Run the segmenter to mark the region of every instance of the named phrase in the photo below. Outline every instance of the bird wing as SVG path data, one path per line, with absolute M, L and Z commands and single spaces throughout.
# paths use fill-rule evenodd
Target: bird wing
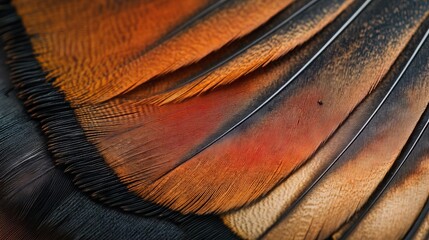
M 266 0 L 134 0 L 130 1 L 98 0 L 91 1 L 13 0 L 1 4 L 0 32 L 10 77 L 5 77 L 6 92 L 19 98 L 3 97 L 2 129 L 0 186 L 4 189 L 0 199 L 9 206 L 17 206 L 11 213 L 43 228 L 73 238 L 102 237 L 104 232 L 127 232 L 130 236 L 209 238 L 281 239 L 358 238 L 400 239 L 428 235 L 429 187 L 429 77 L 429 2 L 425 0 Z M 99 222 L 93 229 L 84 221 Z M 122 220 L 111 228 L 113 219 Z

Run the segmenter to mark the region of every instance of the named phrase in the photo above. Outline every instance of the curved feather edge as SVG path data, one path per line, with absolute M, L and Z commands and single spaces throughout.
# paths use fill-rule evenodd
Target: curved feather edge
M 40 223 L 39 228 L 51 231 L 56 229 L 60 232 L 69 232 L 59 238 L 61 239 L 73 236 L 78 237 L 87 234 L 100 237 L 104 234 L 120 229 L 112 225 L 117 219 L 123 219 L 125 228 L 138 225 L 145 222 L 144 218 L 160 219 L 162 221 L 170 221 L 184 231 L 186 237 L 191 239 L 208 238 L 220 238 L 233 239 L 237 237 L 221 223 L 216 216 L 206 216 L 184 215 L 142 200 L 126 189 L 108 167 L 97 168 L 102 177 L 103 183 L 101 187 L 98 182 L 80 189 L 99 201 L 92 202 L 70 185 L 71 181 L 61 170 L 62 163 L 72 162 L 79 156 L 79 161 L 84 160 L 82 165 L 77 165 L 77 168 L 89 165 L 100 167 L 103 161 L 95 147 L 88 142 L 75 117 L 73 110 L 60 92 L 52 86 L 51 82 L 46 81 L 46 74 L 41 68 L 35 57 L 29 38 L 14 8 L 8 0 L 1 0 L 0 5 L 0 39 L 6 54 L 10 76 L 19 97 L 32 120 L 24 120 L 31 123 L 37 132 L 37 121 L 47 136 L 46 143 L 42 140 L 37 140 L 47 145 L 43 151 L 48 150 L 61 166 L 55 166 L 48 154 L 38 160 L 52 166 L 43 175 L 57 179 L 43 186 L 44 192 L 36 192 L 36 196 L 22 198 L 26 201 L 36 201 L 24 203 L 24 209 L 17 208 L 15 214 L 35 224 Z M 0 157 L 7 157 L 1 161 L 0 165 L 11 164 L 2 168 L 1 179 L 13 183 L 17 172 L 26 173 L 32 165 L 28 165 L 29 159 L 22 159 L 23 163 L 9 163 L 14 159 L 5 156 L 6 152 L 2 149 Z M 79 232 L 82 224 L 78 219 L 97 222 L 106 220 L 105 230 L 101 225 L 88 228 Z M 9 132 L 1 132 L 0 137 L 11 142 Z M 90 179 L 91 172 L 82 173 L 73 179 L 78 182 L 80 177 L 86 176 Z M 37 179 L 27 179 L 29 187 L 37 183 Z M 151 225 L 155 231 L 154 239 L 164 238 L 156 234 L 156 225 Z M 0 200 L 6 204 L 11 199 L 1 196 Z M 60 204 L 71 204 L 69 209 L 65 208 L 61 210 Z M 2 192 L 7 191 L 9 185 L 2 185 Z M 142 235 L 133 235 L 133 237 L 148 237 L 147 232 Z M 170 236 L 180 237 L 180 233 L 175 232 Z M 128 215 L 123 212 L 131 212 L 138 216 Z M 134 230 L 127 230 L 129 234 L 136 234 Z M 16 127 L 22 127 L 20 122 L 16 122 Z M 22 147 L 18 154 L 25 154 Z M 20 199 L 20 194 L 14 194 L 16 198 Z M 165 229 L 158 233 L 165 234 Z M 68 229 L 75 229 L 74 233 Z M 95 184 L 98 188 L 92 189 Z M 7 124 L 2 127 L 9 128 Z M 45 210 L 41 212 L 40 206 Z M 96 213 L 93 215 L 82 215 Z M 74 215 L 76 219 L 72 221 Z

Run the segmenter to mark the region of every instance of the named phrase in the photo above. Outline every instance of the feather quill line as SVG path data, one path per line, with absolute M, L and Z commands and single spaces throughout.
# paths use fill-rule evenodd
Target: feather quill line
M 370 198 L 372 199 L 367 206 L 361 213 L 356 220 L 356 223 L 363 219 L 366 215 L 371 209 L 377 201 L 382 195 L 388 187 L 395 177 L 400 170 L 408 159 L 411 154 L 420 140 L 421 140 L 422 136 L 427 129 L 429 125 L 429 117 L 428 119 L 423 127 L 420 131 L 417 137 L 412 144 L 410 148 L 407 152 L 405 156 L 401 159 L 399 164 L 396 168 L 392 169 L 393 173 L 388 177 L 387 181 L 382 187 L 376 194 L 375 196 Z M 353 224 L 353 225 L 349 227 L 343 235 L 342 235 L 340 239 L 345 239 L 353 233 L 357 226 L 357 224 Z M 429 109 L 429 105 L 427 105 L 427 110 Z
M 227 0 L 220 0 L 209 6 L 196 15 L 179 26 L 179 27 L 168 33 L 152 45 L 150 46 L 145 50 L 138 55 L 143 55 L 158 46 L 167 41 L 171 38 L 177 35 L 183 31 L 187 28 L 191 26 L 200 19 L 211 13 L 220 7 L 224 4 L 228 2 Z
M 411 240 L 416 234 L 419 229 L 419 228 L 429 213 L 429 195 L 424 206 L 421 212 L 415 221 L 412 226 L 409 230 L 404 238 L 406 240 Z M 429 232 L 427 233 L 426 234 L 425 239 L 429 238 Z
M 238 127 L 252 117 L 256 113 L 260 110 L 276 97 L 287 87 L 293 82 L 295 81 L 298 76 L 302 73 L 323 53 L 336 39 L 360 14 L 373 0 L 366 0 L 348 20 L 341 27 L 316 53 L 306 64 L 302 67 L 286 82 L 269 97 L 243 118 L 223 133 L 210 142 L 188 158 L 175 166 L 176 168 L 185 162 L 191 159 L 199 154 L 217 142 Z M 170 170 L 164 174 L 166 175 L 173 170 Z
M 230 55 L 213 66 L 193 76 L 186 80 L 182 83 L 177 86 L 165 91 L 167 92 L 178 89 L 198 79 L 207 75 L 229 62 L 249 49 L 265 39 L 273 34 L 302 13 L 315 4 L 321 0 L 313 0 L 308 3 L 299 9 L 290 16 L 284 20 L 264 34 L 242 48 Z
M 376 108 L 358 131 L 350 141 L 334 160 L 330 163 L 327 167 L 312 183 L 291 205 L 274 224 L 263 233 L 260 238 L 262 238 L 282 220 L 312 189 L 327 173 L 338 161 L 356 140 L 366 128 L 381 108 L 394 89 L 400 81 L 410 65 L 418 53 L 421 49 L 424 43 L 429 35 L 429 30 L 428 30 L 408 61 L 401 72 L 396 79 L 386 94 Z

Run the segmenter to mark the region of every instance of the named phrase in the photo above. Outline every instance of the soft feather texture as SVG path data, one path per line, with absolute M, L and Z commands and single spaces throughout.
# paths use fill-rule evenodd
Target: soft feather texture
M 56 51 L 47 51 L 42 43 L 34 48 L 39 52 L 49 52 L 39 58 L 49 57 L 49 61 L 42 61 L 47 69 L 56 69 L 51 76 L 56 78 L 55 84 L 67 93 L 67 98 L 74 104 L 89 102 L 100 102 L 108 100 L 153 78 L 164 73 L 173 71 L 183 66 L 199 60 L 211 52 L 218 49 L 229 42 L 250 32 L 270 18 L 292 2 L 292 0 L 235 0 L 227 1 L 200 18 L 188 27 L 164 40 L 156 39 L 163 24 L 168 24 L 169 17 L 176 14 L 161 15 L 157 9 L 167 9 L 181 13 L 181 9 L 193 8 L 196 13 L 199 4 L 204 6 L 204 1 L 181 1 L 185 6 L 174 4 L 178 1 L 134 1 L 129 4 L 108 4 L 109 1 L 98 1 L 87 4 L 85 10 L 90 16 L 102 10 L 101 19 L 91 20 L 100 32 L 96 32 L 88 39 L 86 32 L 91 32 L 93 24 L 85 25 L 89 29 L 75 29 L 78 31 L 69 31 L 71 27 L 66 23 L 71 20 L 45 22 L 46 17 L 51 14 L 39 14 L 45 3 L 41 0 L 35 14 L 24 14 L 33 8 L 25 0 L 13 2 L 23 14 L 24 21 L 30 23 L 27 27 L 28 34 L 40 34 L 41 39 L 50 39 L 48 45 L 55 45 Z M 104 50 L 110 47 L 109 42 L 104 45 L 104 36 L 110 32 L 116 32 L 120 35 L 130 37 L 130 43 L 115 44 L 118 48 L 110 48 L 111 55 Z M 146 36 L 152 39 L 152 46 L 145 46 L 135 37 L 127 32 L 135 29 L 135 35 Z M 75 54 L 88 51 L 95 52 L 93 57 L 83 59 Z M 59 3 L 57 8 L 79 11 L 81 7 L 63 6 L 68 4 Z M 71 21 L 78 25 L 88 20 L 82 17 L 80 13 L 75 15 L 76 19 Z M 71 54 L 63 51 L 65 49 L 83 49 Z M 135 16 L 129 14 L 128 7 L 132 8 Z M 206 7 L 216 3 L 207 1 Z M 154 13 L 152 15 L 140 14 L 142 12 Z M 103 45 L 98 41 L 103 38 Z M 162 3 L 171 5 L 163 7 Z M 103 28 L 106 24 L 110 29 Z M 62 18 L 70 16 L 63 14 Z M 53 33 L 51 29 L 58 29 Z M 36 39 L 33 44 L 38 45 Z M 99 54 L 101 58 L 94 58 Z M 176 24 L 181 20 L 175 20 Z M 111 9 L 116 11 L 111 13 Z
M 2 72 L 0 79 L 1 100 L 0 117 L 1 144 L 0 151 L 0 222 L 1 226 L 0 235 L 3 239 L 78 239 L 86 235 L 92 238 L 106 238 L 106 234 L 112 239 L 119 239 L 123 237 L 130 239 L 150 238 L 154 239 L 165 238 L 179 238 L 183 233 L 178 227 L 165 222 L 149 219 L 138 218 L 134 216 L 129 216 L 95 204 L 74 189 L 71 183 L 60 169 L 55 168 L 47 151 L 43 137 L 39 132 L 37 123 L 29 118 L 22 105 L 15 97 L 6 74 Z
M 52 132 L 52 125 L 45 125 L 49 118 L 62 119 L 68 124 L 67 115 L 44 118 L 37 115 L 37 110 L 49 108 L 53 111 L 60 111 L 66 107 L 60 103 L 48 105 L 32 93 L 32 98 L 37 104 L 25 104 L 16 97 L 16 90 L 12 87 L 11 78 L 15 80 L 23 78 L 28 82 L 15 83 L 21 91 L 27 86 L 45 82 L 31 51 L 23 53 L 23 46 L 29 43 L 27 37 L 20 32 L 22 28 L 13 13 L 13 8 L 8 5 L 0 5 L 0 15 L 5 17 L 0 20 L 0 34 L 3 45 L 7 53 L 6 59 L 10 73 L 2 63 L 0 67 L 0 192 L 0 239 L 143 239 L 235 239 L 234 235 L 222 224 L 216 216 L 185 216 L 167 212 L 159 206 L 145 202 L 140 202 L 146 210 L 145 214 L 131 215 L 126 210 L 114 208 L 91 199 L 80 190 L 74 187 L 64 168 L 55 166 L 52 157 L 59 153 L 49 152 L 50 146 L 59 142 L 48 142 L 42 131 Z M 123 201 L 111 188 L 104 191 Z M 58 100 L 58 96 L 49 95 L 46 101 Z M 43 119 L 44 127 L 40 128 L 39 119 Z M 0 60 L 4 62 L 4 54 L 0 51 Z M 76 135 L 76 132 L 68 132 L 67 137 Z M 22 100 L 25 94 L 19 94 Z M 27 111 L 32 112 L 32 119 Z M 85 146 L 78 143 L 79 147 Z M 61 128 L 65 127 L 64 122 Z
M 404 30 L 402 25 L 394 25 L 397 19 L 393 13 L 390 19 L 378 18 L 369 11 L 363 13 L 360 22 L 354 23 L 327 48 L 315 63 L 298 76 L 293 76 L 303 63 L 291 64 L 294 60 L 287 58 L 247 76 L 239 82 L 223 89 L 215 90 L 209 94 L 180 103 L 156 107 L 128 98 L 118 98 L 104 104 L 77 109 L 78 116 L 82 116 L 82 125 L 91 135 L 90 139 L 98 145 L 108 163 L 124 181 L 130 183 L 130 188 L 145 198 L 184 212 L 192 212 L 199 208 L 198 213 L 213 212 L 223 212 L 243 205 L 267 192 L 291 171 L 304 162 L 347 116 L 350 112 L 382 79 L 426 15 L 424 10 L 414 17 L 414 12 L 408 11 L 409 24 L 415 23 Z M 200 153 L 201 149 L 251 112 L 281 86 L 293 78 L 294 83 L 277 97 L 282 103 L 272 102 L 236 130 Z M 271 135 L 275 129 L 290 129 L 283 134 Z M 392 27 L 383 32 L 377 27 L 391 23 Z M 378 8 L 369 6 L 376 10 L 392 11 L 382 5 Z M 372 21 L 378 24 L 373 27 L 365 27 Z M 321 107 L 317 102 L 321 99 L 327 104 Z M 376 40 L 378 44 L 373 47 L 369 43 Z M 112 117 L 113 113 L 120 113 L 120 117 Z M 224 170 L 209 174 L 213 169 Z M 305 58 L 304 50 L 298 58 Z M 317 45 L 313 54 L 321 47 Z M 199 174 L 185 174 L 192 171 Z M 346 95 L 348 101 L 342 101 Z M 291 117 L 284 118 L 285 113 Z
M 148 236 L 155 238 L 234 238 L 234 233 L 245 239 L 278 239 L 371 238 L 375 239 L 424 238 L 428 233 L 427 223 L 429 187 L 427 155 L 429 87 L 428 48 L 429 2 L 425 0 L 316 0 L 294 1 L 290 0 L 172 1 L 128 1 L 98 0 L 89 2 L 40 0 L 13 0 L 18 15 L 13 13 L 0 20 L 2 37 L 14 86 L 32 119 L 29 127 L 3 113 L 4 129 L 21 126 L 47 138 L 37 137 L 35 147 L 22 140 L 23 157 L 14 146 L 17 138 L 5 130 L 2 134 L 0 164 L 5 170 L 0 177 L 2 202 L 12 207 L 11 215 L 30 223 L 28 232 L 35 231 L 30 224 L 36 223 L 57 236 L 76 238 L 105 238 L 110 231 L 125 238 Z M 9 111 L 19 110 L 25 116 L 19 101 L 15 100 Z M 85 221 L 99 222 L 93 229 Z M 19 20 L 21 16 L 23 28 L 15 29 Z M 40 206 L 41 199 L 50 201 Z M 0 99 L 0 105 L 10 101 Z
M 242 76 L 247 74 L 262 66 L 266 65 L 270 62 L 275 60 L 302 44 L 318 32 L 337 17 L 352 1 L 312 1 L 305 5 L 297 12 L 276 26 L 274 26 L 264 35 L 230 55 L 227 59 L 223 59 L 216 65 L 208 69 L 193 76 L 185 82 L 162 94 L 150 98 L 144 102 L 163 104 L 181 101 L 187 98 L 206 92 L 222 85 L 228 84 Z

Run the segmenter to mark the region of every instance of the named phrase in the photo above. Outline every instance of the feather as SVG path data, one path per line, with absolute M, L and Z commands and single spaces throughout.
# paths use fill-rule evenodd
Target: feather
M 105 107 L 95 109 L 91 107 L 77 110 L 79 116 L 84 116 L 91 120 L 91 127 L 85 130 L 104 129 L 105 136 L 99 135 L 91 140 L 96 143 L 107 161 L 124 182 L 130 182 L 130 188 L 145 198 L 181 211 L 196 211 L 191 209 L 200 209 L 201 213 L 209 211 L 223 212 L 243 205 L 266 193 L 279 181 L 304 162 L 317 148 L 338 126 L 354 107 L 374 88 L 387 72 L 427 13 L 423 10 L 421 17 L 415 19 L 415 26 L 407 29 L 397 28 L 397 35 L 386 33 L 383 45 L 379 40 L 376 51 L 367 47 L 371 39 L 367 38 L 341 55 L 336 51 L 340 46 L 347 45 L 347 36 L 335 42 L 336 38 L 361 31 L 362 37 L 379 30 L 363 27 L 349 30 L 342 36 L 341 33 L 351 21 L 337 32 L 297 70 L 288 72 L 287 66 L 293 66 L 287 58 L 271 69 L 262 70 L 227 88 L 178 104 L 167 105 L 160 107 L 151 107 L 131 101 L 106 103 Z M 109 112 L 118 112 L 118 109 L 129 109 L 142 115 L 136 116 L 126 110 L 122 118 L 97 121 L 101 115 L 108 116 Z M 280 140 L 275 141 L 270 133 L 278 128 L 292 129 L 277 137 L 284 139 L 295 139 L 285 146 Z M 359 89 L 337 84 L 343 82 L 340 78 L 352 74 L 357 77 L 351 80 L 359 84 Z M 207 175 L 213 165 L 218 169 L 223 165 L 227 174 L 211 175 L 211 180 L 207 182 Z M 279 96 L 286 96 L 280 111 L 272 111 L 279 100 Z M 349 94 L 348 102 L 339 101 L 339 91 Z M 312 138 L 303 134 L 310 126 L 316 130 Z M 321 98 L 330 104 L 322 108 L 316 102 Z M 347 67 L 352 64 L 361 68 L 354 73 Z M 269 175 L 270 181 L 261 181 L 263 171 Z M 308 80 L 317 67 L 318 79 Z M 300 114 L 293 114 L 287 119 L 280 117 L 286 114 L 301 113 L 305 117 L 301 120 Z M 183 175 L 188 171 L 199 172 L 200 179 L 195 175 Z M 360 60 L 361 52 L 365 51 L 367 61 Z M 281 75 L 269 73 L 276 72 L 276 68 L 284 70 Z M 315 102 L 304 109 L 302 102 Z M 189 205 L 183 205 L 196 198 L 201 199 Z M 364 22 L 359 22 L 352 26 L 364 26 Z M 336 75 L 332 75 L 332 67 L 336 67 Z M 301 128 L 293 128 L 299 120 Z M 337 82 L 326 82 L 333 77 Z M 260 95 L 262 89 L 268 93 Z M 261 141 L 271 144 L 261 145 Z M 234 176 L 231 180 L 227 180 L 228 176 Z M 270 141 L 261 140 L 271 137 Z M 266 90 L 271 84 L 272 90 Z M 255 98 L 255 93 L 262 97 Z M 187 195 L 178 194 L 186 191 Z M 396 45 L 388 45 L 391 41 Z M 300 96 L 299 88 L 303 89 Z M 226 204 L 227 198 L 231 205 Z M 134 116 L 126 118 L 127 114 Z M 223 194 L 216 194 L 219 190 Z
M 426 186 L 428 181 L 425 177 L 427 170 L 427 155 L 422 154 L 427 146 L 417 143 L 424 138 L 428 138 L 423 135 L 426 130 L 429 122 L 423 118 L 426 122 L 420 132 L 416 127 L 416 140 L 410 141 L 411 145 L 405 152 L 404 156 L 397 159 L 398 164 L 390 170 L 389 174 L 379 186 L 379 190 L 374 191 L 373 196 L 370 197 L 366 204 L 356 216 L 356 222 L 346 229 L 341 235 L 341 239 L 345 239 L 349 237 L 356 238 L 363 236 L 372 236 L 376 237 L 375 227 L 379 229 L 383 229 L 384 236 L 394 239 L 403 238 L 406 233 L 423 208 L 429 192 Z M 416 156 L 412 156 L 413 152 L 417 148 L 420 154 Z M 414 164 L 405 162 L 410 158 L 416 162 Z M 390 218 L 390 223 L 381 221 L 384 218 Z
M 429 197 L 426 202 L 424 207 L 416 220 L 410 229 L 405 237 L 405 239 L 426 239 L 429 235 L 429 213 L 428 215 L 429 209 Z
M 303 1 L 283 0 L 184 0 L 133 0 L 124 2 L 113 0 L 78 1 L 70 0 L 0 0 L 0 40 L 9 72 L 0 72 L 0 225 L 0 236 L 58 239 L 104 238 L 129 239 L 271 239 L 372 238 L 376 239 L 423 238 L 428 234 L 428 185 L 427 142 L 429 109 L 428 50 L 429 2 L 419 0 L 307 0 Z
M 187 98 L 203 93 L 219 86 L 228 84 L 242 76 L 249 73 L 258 68 L 266 65 L 270 62 L 275 60 L 302 44 L 314 35 L 339 15 L 352 1 L 311 1 L 291 16 L 272 28 L 262 36 L 254 41 L 243 47 L 215 65 L 197 74 L 175 88 L 157 96 L 152 97 L 146 101 L 152 103 L 166 104 L 165 103 L 182 101 Z M 279 44 L 283 42 L 287 42 L 287 44 Z
M 411 146 L 403 150 L 404 152 L 403 157 L 398 157 L 396 166 L 389 170 L 390 174 L 385 178 L 384 182 L 380 184 L 379 190 L 375 191 L 369 201 L 366 202 L 366 206 L 361 209 L 360 213 L 355 217 L 357 218 L 356 222 L 361 222 L 364 217 L 370 210 L 387 189 L 392 183 L 399 171 L 406 167 L 414 172 L 417 171 L 424 175 L 426 171 L 424 167 L 428 164 L 423 163 L 426 156 L 414 157 L 409 157 L 417 148 L 420 152 L 424 152 L 424 146 L 418 145 L 419 141 L 423 139 L 429 139 L 423 136 L 429 124 L 429 119 L 425 122 L 424 114 L 422 117 L 423 123 L 423 127 L 419 131 L 417 126 L 415 132 L 415 140 L 410 139 Z M 417 47 L 415 52 L 399 76 L 400 78 L 404 74 L 408 67 L 414 59 L 425 42 L 429 34 L 428 30 L 420 43 Z M 405 182 L 413 181 L 413 178 L 420 182 L 424 182 L 418 174 L 409 173 L 410 176 L 398 178 L 395 179 L 401 179 Z M 356 227 L 356 223 L 347 229 L 341 237 L 343 239 L 350 235 Z M 416 161 L 420 160 L 419 166 L 407 166 L 407 160 L 411 158 Z M 422 189 L 418 189 L 414 191 L 422 194 L 423 201 L 429 194 L 429 192 Z M 412 193 L 409 192 L 402 195 L 403 200 L 407 196 L 411 196 L 415 198 Z M 405 191 L 413 191 L 412 187 L 407 186 Z M 393 239 L 399 237 L 394 235 L 394 231 L 390 230 Z M 413 186 L 418 186 L 418 183 L 406 183 Z M 401 215 L 401 225 L 403 222 L 404 214 L 396 214 Z M 373 231 L 360 231 L 368 234 Z M 396 208 L 401 209 L 393 204 L 390 205 Z M 394 199 L 397 199 L 401 197 L 395 196 Z M 408 207 L 407 212 L 410 212 L 410 207 Z M 418 205 L 417 210 L 421 209 Z M 423 58 L 421 55 L 417 57 Z M 419 170 L 419 168 L 423 168 L 424 169 Z M 395 83 L 392 87 L 396 86 Z M 389 211 L 393 213 L 395 211 Z M 379 216 L 383 216 L 381 213 Z M 366 224 L 364 222 L 360 224 Z M 398 226 L 396 229 L 400 229 Z M 401 237 L 403 237 L 404 231 Z
M 43 66 L 52 70 L 49 76 L 55 79 L 55 85 L 62 89 L 72 104 L 79 104 L 85 102 L 102 102 L 132 89 L 156 76 L 173 71 L 183 66 L 199 60 L 211 52 L 221 47 L 229 42 L 250 32 L 287 6 L 293 1 L 285 0 L 266 1 L 232 0 L 220 5 L 212 12 L 203 16 L 187 28 L 156 45 L 145 50 L 138 38 L 128 33 L 130 43 L 118 45 L 117 34 L 113 34 L 112 54 L 105 53 L 105 47 L 109 48 L 109 44 L 98 45 L 98 41 L 104 37 L 106 30 L 102 25 L 107 25 L 111 31 L 121 33 L 131 31 L 140 36 L 156 36 L 159 19 L 168 19 L 173 14 L 156 16 L 163 11 L 154 11 L 160 7 L 172 11 L 178 11 L 170 5 L 177 1 L 164 1 L 168 6 L 160 6 L 154 1 L 143 2 L 133 1 L 131 7 L 137 16 L 129 16 L 130 12 L 121 5 L 117 4 L 114 9 L 117 17 L 100 18 L 94 27 L 99 30 L 89 40 L 85 31 L 91 31 L 92 24 L 88 25 L 89 29 L 74 31 L 60 32 L 49 32 L 53 28 L 67 29 L 61 21 L 52 22 L 53 26 L 46 24 L 36 24 L 51 16 L 46 11 L 44 15 L 28 15 L 29 19 L 24 20 L 32 23 L 27 27 L 30 34 L 36 33 L 40 34 L 40 41 L 33 41 L 36 52 L 40 53 L 39 59 Z M 184 6 L 175 6 L 184 9 L 196 9 L 207 1 L 181 1 Z M 100 9 L 99 5 L 106 1 L 99 1 L 89 5 L 86 11 L 90 14 Z M 24 13 L 27 7 L 26 1 L 15 1 L 15 5 Z M 100 58 L 88 59 L 81 57 L 89 52 L 95 52 L 95 56 L 102 54 Z M 148 20 L 139 16 L 142 11 L 152 12 L 155 16 L 147 16 Z M 48 54 L 42 54 L 46 51 L 45 38 L 52 46 Z M 65 49 L 79 49 L 75 54 L 63 53 Z M 71 20 L 81 24 L 82 19 Z M 76 7 L 69 7 L 66 9 L 80 10 Z M 134 21 L 143 25 L 138 27 Z M 101 16 L 110 16 L 106 14 L 97 14 Z M 87 65 L 92 71 L 86 70 Z M 85 82 L 91 78 L 91 83 Z M 213 34 L 215 31 L 222 34 Z M 39 5 L 44 5 L 42 0 Z M 63 13 L 62 17 L 68 16 Z
M 339 216 L 333 214 L 341 214 L 346 211 L 354 211 L 358 207 L 340 207 L 340 202 L 333 202 L 335 198 L 339 200 L 347 199 L 347 204 L 351 204 L 358 194 L 352 191 L 353 187 L 362 193 L 366 185 L 351 185 L 351 183 L 359 184 L 359 180 L 353 180 L 351 172 L 354 168 L 364 172 L 364 166 L 370 166 L 374 169 L 367 174 L 375 171 L 376 165 L 364 163 L 365 155 L 370 158 L 377 155 L 373 153 L 364 155 L 358 163 L 363 165 L 359 167 L 350 167 L 346 170 L 336 170 L 339 175 L 342 171 L 346 177 L 342 180 L 325 180 L 335 173 L 329 170 L 337 164 L 341 164 L 350 150 L 353 146 L 363 144 L 353 142 L 360 138 L 370 141 L 366 132 L 381 131 L 381 127 L 376 128 L 369 125 L 374 117 L 381 119 L 392 119 L 392 118 L 376 116 L 382 105 L 386 103 L 386 99 L 390 98 L 391 106 L 399 105 L 397 101 L 404 98 L 389 95 L 406 91 L 402 85 L 406 84 L 411 89 L 419 88 L 411 80 L 414 76 L 421 82 L 420 86 L 426 88 L 423 80 L 427 70 L 422 60 L 427 55 L 424 47 L 418 46 L 414 54 L 420 53 L 416 56 L 411 54 L 404 54 L 401 59 L 406 59 L 408 63 L 398 64 L 392 69 L 399 69 L 391 72 L 375 91 L 362 103 L 358 107 L 322 147 L 309 160 L 307 164 L 302 167 L 266 197 L 256 204 L 233 213 L 224 216 L 225 221 L 241 235 L 247 238 L 255 238 L 265 232 L 267 238 L 274 238 L 287 233 L 289 228 L 289 234 L 303 234 L 295 236 L 302 237 L 315 238 L 318 233 L 321 238 L 329 236 L 329 232 L 316 232 L 320 229 L 329 229 L 329 225 L 335 224 L 334 219 L 341 224 L 344 220 L 339 219 Z M 360 151 L 366 151 L 373 148 L 366 142 Z M 275 230 L 275 225 L 283 221 L 288 223 L 280 227 Z M 249 222 L 261 228 L 249 230 Z M 404 125 L 409 123 L 411 115 L 402 115 L 407 117 L 407 121 L 402 120 Z M 421 104 L 424 109 L 427 98 L 423 98 Z M 347 186 L 340 187 L 333 184 L 340 184 L 348 182 Z M 358 172 L 355 178 L 362 177 L 364 173 Z M 273 210 L 260 212 L 268 206 Z M 331 234 L 339 225 L 330 228 Z M 383 136 L 383 143 L 391 147 Z M 414 95 L 416 101 L 423 95 Z M 365 177 L 365 183 L 369 182 L 371 178 Z M 319 216 L 310 222 L 311 216 Z M 257 213 L 265 215 L 254 218 Z M 373 157 L 379 162 L 384 159 Z M 393 109 L 393 107 L 384 106 L 385 109 Z M 345 196 L 350 193 L 354 193 L 353 196 Z M 409 45 L 417 46 L 419 42 Z M 425 42 L 418 37 L 417 41 Z M 320 213 L 323 211 L 331 211 L 328 213 Z M 402 110 L 397 110 L 397 113 L 402 113 Z M 394 136 L 399 138 L 399 133 Z M 380 235 L 380 231 L 374 234 Z M 252 233 L 256 235 L 244 235 Z M 386 121 L 381 124 L 387 125 Z M 324 182 L 323 186 L 317 187 Z M 326 194 L 333 194 L 327 197 Z
M 157 205 L 139 200 L 133 201 L 132 194 L 118 187 L 111 189 L 106 188 L 97 195 L 93 194 L 94 199 L 108 198 L 104 205 L 92 200 L 80 190 L 74 187 L 68 175 L 64 174 L 65 169 L 55 166 L 52 156 L 58 156 L 58 149 L 61 149 L 61 138 L 52 130 L 59 128 L 50 122 L 60 120 L 61 128 L 66 132 L 65 136 L 75 138 L 80 135 L 72 131 L 73 121 L 64 116 L 60 117 L 54 113 L 58 112 L 63 115 L 68 106 L 60 101 L 53 104 L 49 101 L 61 100 L 61 95 L 50 94 L 44 95 L 49 86 L 31 52 L 26 52 L 28 45 L 28 38 L 23 32 L 18 18 L 14 17 L 14 9 L 7 4 L 0 6 L 0 15 L 5 16 L 0 23 L 2 45 L 6 43 L 7 61 L 10 72 L 4 71 L 4 66 L 0 67 L 0 202 L 0 235 L 5 238 L 52 239 L 108 238 L 115 239 L 179 239 L 183 238 L 226 239 L 235 239 L 235 237 L 219 220 L 217 216 L 208 215 L 204 216 L 189 215 L 185 216 L 167 210 Z M 65 147 L 70 151 L 81 157 L 89 157 L 78 148 L 86 146 L 78 141 L 75 148 Z M 21 93 L 18 98 L 9 78 L 16 80 L 15 84 Z M 47 144 L 43 131 L 51 137 L 51 141 Z M 132 215 L 125 213 L 129 211 L 140 212 Z M 118 201 L 122 203 L 122 209 L 118 209 Z M 51 110 L 41 114 L 40 109 Z M 42 122 L 44 128 L 40 128 L 38 120 Z M 3 59 L 3 51 L 0 58 Z M 28 113 L 32 113 L 32 119 Z M 42 94 L 44 98 L 37 94 Z M 106 193 L 110 194 L 107 198 Z

